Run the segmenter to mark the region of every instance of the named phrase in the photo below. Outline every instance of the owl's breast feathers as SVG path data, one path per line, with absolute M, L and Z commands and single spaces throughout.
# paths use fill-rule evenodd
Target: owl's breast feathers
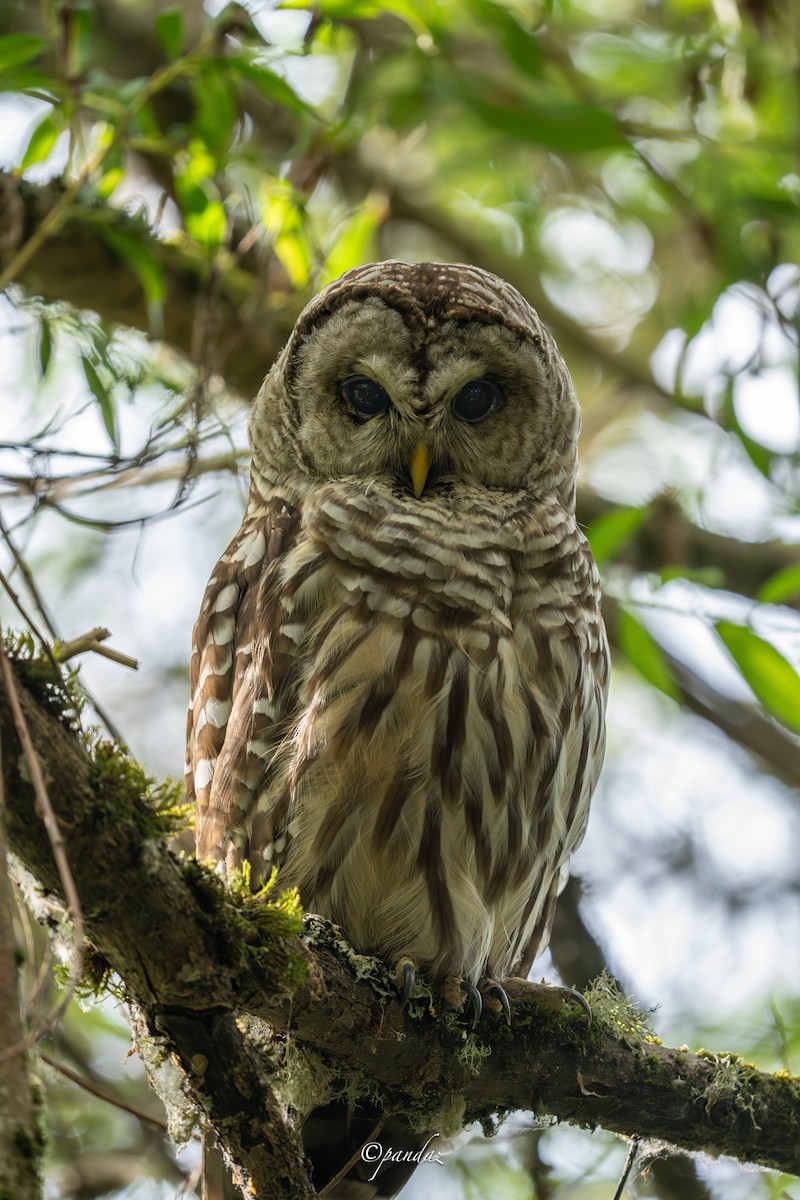
M 197 802 L 198 855 L 236 866 L 249 859 L 258 878 L 279 861 L 281 884 L 298 886 L 305 906 L 339 923 L 359 950 L 410 956 L 438 977 L 524 971 L 547 940 L 560 879 L 583 832 L 603 753 L 607 650 L 600 614 L 596 568 L 572 516 L 524 496 L 503 495 L 502 518 L 487 499 L 456 512 L 445 498 L 419 503 L 373 487 L 360 494 L 333 483 L 321 485 L 297 507 L 254 496 L 242 527 L 214 571 L 194 634 L 187 787 Z

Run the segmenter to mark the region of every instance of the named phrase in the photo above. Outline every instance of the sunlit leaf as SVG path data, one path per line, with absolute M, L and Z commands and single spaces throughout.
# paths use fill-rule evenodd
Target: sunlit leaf
M 51 109 L 33 129 L 19 167 L 23 170 L 33 165 L 47 160 L 65 126 L 63 116 L 57 109 Z
M 600 565 L 614 556 L 617 551 L 631 540 L 649 514 L 651 508 L 647 505 L 642 507 L 622 507 L 611 510 L 597 518 L 586 531 L 595 561 Z
M 155 31 L 158 38 L 168 55 L 172 58 L 179 57 L 182 49 L 183 35 L 183 18 L 180 9 L 175 8 L 161 10 L 155 17 Z
M 187 214 L 185 219 L 187 231 L 198 243 L 210 247 L 218 247 L 224 243 L 227 231 L 227 216 L 223 205 L 218 201 L 209 201 L 201 211 Z
M 377 19 L 389 12 L 402 19 L 413 29 L 417 31 L 430 29 L 437 19 L 436 3 L 429 0 L 373 0 L 319 0 L 315 7 L 320 15 L 331 20 L 364 20 Z M 285 0 L 281 7 L 289 9 L 298 8 L 305 9 L 309 7 L 308 0 Z
M 85 376 L 90 389 L 98 404 L 105 429 L 115 453 L 119 455 L 120 445 L 116 406 L 113 397 L 98 373 L 94 365 L 86 355 L 82 355 L 81 360 Z
M 95 185 L 95 192 L 98 197 L 102 199 L 108 199 L 122 182 L 125 176 L 124 170 L 121 166 L 117 166 L 105 171 Z
M 800 675 L 781 653 L 771 644 L 746 627 L 723 621 L 715 624 L 716 631 L 739 668 L 742 675 L 758 699 L 769 712 L 789 728 L 800 734 Z
M 663 652 L 660 646 L 643 624 L 627 609 L 620 607 L 618 618 L 617 633 L 619 649 L 646 681 L 674 700 L 680 700 L 680 693 L 673 679 Z
M 23 66 L 37 57 L 43 52 L 47 45 L 44 39 L 36 35 L 21 33 L 13 33 L 0 38 L 0 72 L 12 67 Z
M 280 180 L 266 190 L 262 212 L 262 219 L 267 232 L 271 235 L 275 252 L 295 288 L 302 289 L 309 281 L 313 264 L 313 257 L 309 241 L 304 211 L 292 186 Z
M 336 278 L 352 267 L 371 260 L 376 255 L 375 238 L 378 227 L 387 216 L 387 205 L 381 197 L 368 197 L 363 208 L 357 212 L 337 231 L 333 245 L 326 258 L 319 282 L 321 286 Z
M 789 565 L 775 573 L 763 583 L 757 593 L 757 597 L 762 603 L 779 604 L 796 597 L 800 597 L 800 563 Z

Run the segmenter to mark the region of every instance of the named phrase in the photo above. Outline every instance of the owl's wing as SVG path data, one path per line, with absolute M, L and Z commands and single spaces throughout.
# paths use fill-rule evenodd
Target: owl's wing
M 191 696 L 187 725 L 186 793 L 195 806 L 197 856 L 237 866 L 252 856 L 251 835 L 256 801 L 266 778 L 288 704 L 289 642 L 281 633 L 283 615 L 280 603 L 279 573 L 281 561 L 297 527 L 297 513 L 277 502 L 248 516 L 216 566 L 206 590 L 194 631 L 190 675 Z
M 531 641 L 539 643 L 538 670 L 547 669 L 552 677 L 560 677 L 563 685 L 552 738 L 538 780 L 540 793 L 536 802 L 539 810 L 550 814 L 551 827 L 556 834 L 548 870 L 538 874 L 536 886 L 518 930 L 517 974 L 525 978 L 535 958 L 548 947 L 557 901 L 568 880 L 571 855 L 583 840 L 588 820 L 590 801 L 598 780 L 605 749 L 605 712 L 609 673 L 609 649 L 599 606 L 599 579 L 587 545 L 583 547 L 582 562 L 583 579 L 563 628 L 569 632 L 558 637 L 558 654 L 544 648 L 541 636 L 531 635 Z M 531 927 L 530 917 L 537 914 Z

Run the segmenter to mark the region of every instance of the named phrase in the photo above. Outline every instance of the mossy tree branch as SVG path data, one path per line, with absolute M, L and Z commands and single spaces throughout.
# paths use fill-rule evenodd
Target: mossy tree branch
M 23 1028 L 18 981 L 19 966 L 13 916 L 13 895 L 7 872 L 7 850 L 4 814 L 5 802 L 3 782 L 0 778 L 0 1200 L 37 1200 L 41 1193 L 41 1175 L 44 1138 L 40 1123 L 40 1099 L 30 1073 L 30 1054 Z M 0 751 L 10 752 L 12 744 L 0 741 Z
M 166 843 L 161 815 L 142 798 L 142 778 L 124 757 L 105 748 L 91 756 L 74 733 L 21 678 L 18 689 L 65 836 L 91 942 L 122 982 L 148 1028 L 161 1036 L 187 1072 L 187 1085 L 231 1157 L 259 1195 L 275 1195 L 275 1171 L 285 1170 L 284 1196 L 309 1195 L 302 1156 L 292 1130 L 279 1124 L 270 1082 L 277 1065 L 268 1057 L 257 1062 L 254 1048 L 232 1017 L 236 1011 L 262 1018 L 279 1029 L 291 1024 L 294 1042 L 316 1053 L 337 1076 L 356 1078 L 391 1110 L 410 1114 L 421 1127 L 435 1128 L 445 1113 L 466 1122 L 517 1109 L 550 1114 L 573 1123 L 664 1140 L 690 1150 L 729 1155 L 793 1173 L 800 1173 L 800 1082 L 785 1075 L 766 1075 L 728 1055 L 677 1051 L 646 1040 L 646 1030 L 605 1018 L 602 996 L 595 997 L 596 1020 L 590 1029 L 580 1011 L 564 1004 L 560 990 L 518 982 L 510 987 L 514 1026 L 488 1016 L 474 1035 L 445 1012 L 436 1017 L 430 997 L 414 1004 L 410 1017 L 399 1010 L 392 982 L 370 961 L 345 949 L 333 928 L 311 918 L 302 937 L 293 932 L 291 911 L 269 896 L 255 902 L 227 893 L 208 871 L 172 853 Z M 5 694 L 0 694 L 0 712 L 10 845 L 46 891 L 59 896 L 59 880 L 19 754 Z M 257 1133 L 269 1149 L 253 1145 L 252 1122 L 265 1103 L 270 1113 Z

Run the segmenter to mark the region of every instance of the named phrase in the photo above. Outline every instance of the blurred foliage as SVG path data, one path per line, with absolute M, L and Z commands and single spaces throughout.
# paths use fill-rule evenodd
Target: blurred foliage
M 765 0 L 563 0 L 320 1 L 316 4 L 133 3 L 122 0 L 8 0 L 0 12 L 0 94 L 4 126 L 17 132 L 10 168 L 36 189 L 59 179 L 62 206 L 0 264 L 9 302 L 4 338 L 18 334 L 28 356 L 10 384 L 20 435 L 0 434 L 0 490 L 7 543 L 16 550 L 44 525 L 36 571 L 56 573 L 65 598 L 79 578 L 100 573 L 108 541 L 90 540 L 207 499 L 244 456 L 242 394 L 228 383 L 249 345 L 278 347 L 307 296 L 351 265 L 383 257 L 469 260 L 509 278 L 549 321 L 572 372 L 584 412 L 579 509 L 603 575 L 618 675 L 629 667 L 665 700 L 644 702 L 644 715 L 698 711 L 797 793 L 800 662 L 800 421 L 797 355 L 800 283 L 799 9 Z M 74 1086 L 47 1077 L 53 1115 L 53 1196 L 132 1196 L 126 1156 L 145 1154 L 143 1126 L 94 1100 L 79 1108 Z M 605 1195 L 620 1151 L 614 1138 L 566 1154 L 548 1133 L 526 1131 L 508 1161 L 489 1156 L 461 1172 L 464 1195 Z M 787 1000 L 763 1035 L 749 1016 L 736 1050 L 768 1066 L 798 1065 L 798 1012 Z M 96 1072 L 109 1036 L 104 1015 L 71 1013 L 71 1061 Z M 80 238 L 94 315 L 69 306 L 75 280 L 47 250 L 66 228 Z M 100 1148 L 119 1158 L 120 1179 L 63 1172 Z M 790 1182 L 751 1175 L 729 1195 L 798 1196 Z M 641 1195 L 674 1195 L 655 1169 L 634 1187 Z M 162 1144 L 154 1174 L 173 1182 L 182 1174 Z M 269 361 L 243 371 L 241 390 L 253 392 Z M 192 296 L 190 313 L 176 313 L 176 280 Z M 170 648 L 164 659 L 164 687 L 181 651 Z M 728 1025 L 720 1024 L 708 1041 L 724 1047 Z M 137 1105 L 150 1105 L 140 1079 Z

